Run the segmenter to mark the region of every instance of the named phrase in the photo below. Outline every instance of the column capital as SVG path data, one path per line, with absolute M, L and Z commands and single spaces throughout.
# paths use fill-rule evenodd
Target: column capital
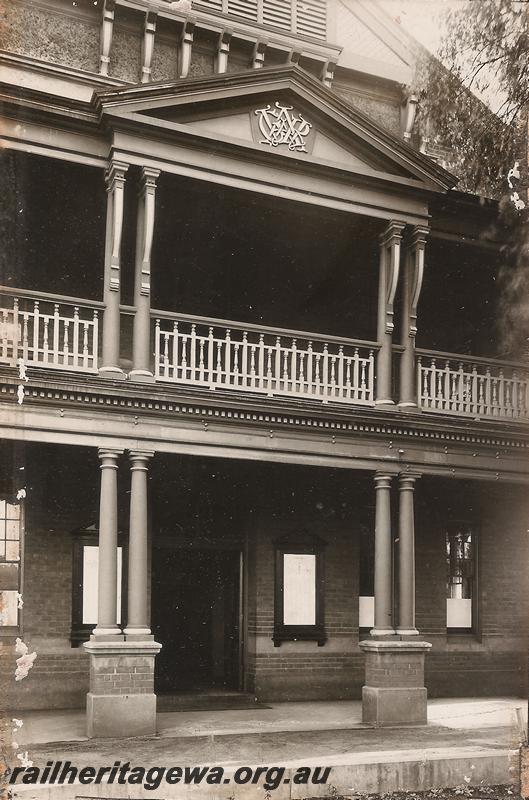
M 379 239 L 382 246 L 401 241 L 405 225 L 405 223 L 393 220 L 390 220 L 387 225 L 386 229 L 381 233 Z
M 143 166 L 141 171 L 140 186 L 140 194 L 144 192 L 147 189 L 156 189 L 158 179 L 162 171 L 159 169 L 147 166 Z
M 390 473 L 382 471 L 377 470 L 374 475 L 374 481 L 376 489 L 383 488 L 390 488 L 391 486 L 394 475 Z
M 136 449 L 132 450 L 129 450 L 128 455 L 131 463 L 130 468 L 133 469 L 147 469 L 147 464 L 150 459 L 154 457 L 156 451 L 141 450 Z
M 407 491 L 405 490 L 413 491 L 415 486 L 415 482 L 423 475 L 418 472 L 407 472 L 405 473 L 399 473 L 399 491 Z
M 420 246 L 424 247 L 428 238 L 430 234 L 430 228 L 425 225 L 415 225 L 411 231 L 408 238 L 408 243 L 410 247 L 414 248 Z
M 119 457 L 124 451 L 120 449 L 114 448 L 103 448 L 98 448 L 98 455 L 99 459 L 103 462 L 101 466 L 108 466 L 110 467 L 115 466 L 115 463 Z
M 129 167 L 128 163 L 119 161 L 111 160 L 108 165 L 105 175 L 105 179 L 107 187 L 107 191 L 110 192 L 114 190 L 117 185 L 123 186 L 125 179 L 126 173 Z

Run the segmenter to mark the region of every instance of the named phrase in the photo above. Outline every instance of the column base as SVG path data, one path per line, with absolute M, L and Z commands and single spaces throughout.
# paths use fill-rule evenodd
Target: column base
M 395 638 L 384 640 L 368 640 L 360 642 L 360 647 L 366 655 L 366 673 L 365 684 L 362 691 L 362 718 L 364 723 L 379 727 L 416 724 L 421 725 L 427 724 L 427 691 L 424 685 L 424 660 L 426 652 L 431 648 L 431 644 L 423 641 L 404 641 Z
M 364 724 L 370 724 L 376 727 L 385 727 L 403 725 L 427 725 L 427 688 L 385 688 L 364 686 L 362 690 L 362 720 Z
M 115 366 L 103 366 L 99 368 L 98 373 L 100 377 L 105 378 L 117 380 L 126 380 L 127 376 L 125 372 L 119 367 Z
M 121 695 L 99 695 L 88 692 L 86 706 L 86 733 L 89 738 L 119 738 L 154 735 L 156 731 L 156 705 L 157 699 L 155 693 L 145 694 Z
M 375 409 L 394 408 L 395 404 L 393 400 L 391 399 L 378 399 L 376 400 L 375 401 Z
M 154 641 L 103 641 L 91 640 L 83 645 L 90 656 L 90 690 L 87 695 L 86 714 L 86 729 L 88 738 L 106 738 L 151 735 L 156 734 L 156 696 L 154 692 L 154 668 L 155 658 L 162 646 Z
M 133 370 L 128 374 L 128 378 L 130 381 L 146 383 L 154 383 L 155 381 L 154 375 L 150 371 L 144 370 Z
M 154 641 L 154 636 L 151 632 L 149 628 L 125 628 L 123 632 L 125 636 L 126 641 L 145 642 L 150 642 Z
M 90 634 L 90 642 L 120 642 L 124 641 L 124 635 L 120 629 L 98 629 L 96 628 L 93 633 Z
M 421 410 L 416 403 L 403 401 L 404 402 L 399 402 L 397 407 L 399 411 L 419 413 Z

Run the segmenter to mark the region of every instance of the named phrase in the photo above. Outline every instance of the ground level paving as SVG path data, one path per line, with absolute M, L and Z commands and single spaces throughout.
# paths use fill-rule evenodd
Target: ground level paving
M 331 767 L 332 790 L 351 796 L 358 792 L 426 789 L 444 785 L 508 783 L 516 779 L 516 750 L 524 733 L 521 727 L 527 701 L 515 698 L 473 699 L 430 700 L 428 726 L 376 729 L 361 725 L 360 703 L 281 703 L 249 710 L 224 711 L 172 712 L 158 715 L 158 735 L 127 739 L 87 739 L 84 735 L 84 714 L 76 711 L 18 713 L 25 723 L 17 734 L 19 748 L 24 748 L 35 765 L 42 767 L 48 761 L 69 761 L 78 766 L 111 766 L 116 760 L 146 767 L 165 766 L 222 765 L 231 776 L 238 766 L 279 766 L 292 771 L 301 765 Z M 215 798 L 252 799 L 263 795 L 256 787 L 231 786 L 215 793 Z M 185 787 L 185 796 L 211 798 L 211 787 Z M 281 787 L 272 793 L 273 800 L 292 800 L 301 796 Z M 45 795 L 32 793 L 29 787 L 20 793 L 27 800 Z M 68 790 L 54 790 L 58 799 L 69 800 Z M 313 796 L 325 796 L 324 787 L 311 787 Z M 173 797 L 166 793 L 148 792 L 149 797 Z M 82 797 L 111 797 L 115 795 L 86 794 Z M 181 787 L 175 797 L 183 796 Z M 136 797 L 133 793 L 120 796 Z

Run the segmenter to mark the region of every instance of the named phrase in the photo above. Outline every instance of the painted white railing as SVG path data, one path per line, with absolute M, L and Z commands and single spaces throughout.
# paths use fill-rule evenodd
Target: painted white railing
M 424 410 L 431 410 L 465 416 L 524 420 L 529 418 L 529 370 L 523 366 L 483 359 L 478 359 L 441 353 L 431 353 L 421 352 L 418 356 L 418 366 L 417 373 L 419 406 Z
M 99 312 L 94 303 L 91 307 L 88 301 L 82 301 L 85 305 L 78 305 L 69 299 L 15 290 L 0 289 L 0 362 L 15 365 L 22 358 L 25 365 L 93 373 L 98 371 Z
M 170 315 L 170 318 L 157 318 L 155 324 L 155 376 L 157 380 L 181 384 L 263 393 L 270 396 L 281 395 L 332 402 L 368 405 L 374 404 L 375 373 L 374 358 L 376 344 L 339 339 L 300 332 L 268 329 L 214 320 L 194 321 L 188 317 Z

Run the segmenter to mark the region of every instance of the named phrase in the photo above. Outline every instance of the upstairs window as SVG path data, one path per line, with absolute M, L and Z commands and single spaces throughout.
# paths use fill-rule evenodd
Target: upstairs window
M 20 625 L 21 593 L 22 517 L 22 507 L 11 498 L 4 496 L 0 498 L 0 633 L 17 633 Z
M 475 626 L 476 569 L 476 538 L 475 531 L 467 524 L 457 524 L 446 531 L 447 597 L 447 628 L 449 632 L 470 632 Z
M 326 41 L 327 36 L 327 0 L 194 0 L 194 7 L 232 15 L 259 24 L 279 29 L 299 35 L 318 39 Z

